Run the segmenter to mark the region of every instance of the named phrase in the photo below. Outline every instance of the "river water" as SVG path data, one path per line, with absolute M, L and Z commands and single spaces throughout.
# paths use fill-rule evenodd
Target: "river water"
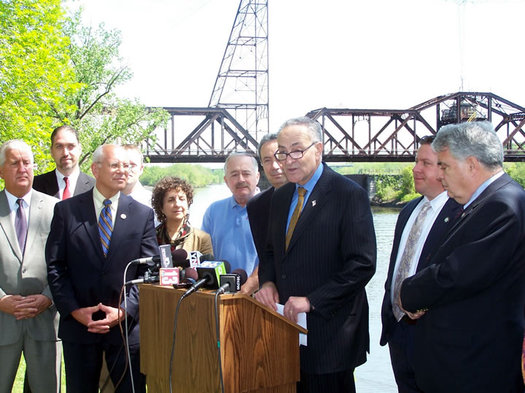
M 377 244 L 377 266 L 376 273 L 366 287 L 370 309 L 370 352 L 367 362 L 356 369 L 355 375 L 356 379 L 356 388 L 358 393 L 395 393 L 397 390 L 390 364 L 388 348 L 379 346 L 379 341 L 381 330 L 380 312 L 389 261 L 389 257 L 392 245 L 395 224 L 399 210 L 379 208 L 373 210 Z M 190 211 L 190 221 L 195 227 L 200 227 L 203 215 L 207 207 L 214 201 L 225 198 L 231 195 L 229 189 L 224 185 L 212 185 L 205 188 L 197 190 Z

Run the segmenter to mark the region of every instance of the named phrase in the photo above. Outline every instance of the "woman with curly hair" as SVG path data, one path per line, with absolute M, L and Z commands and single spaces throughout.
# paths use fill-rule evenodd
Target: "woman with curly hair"
M 160 223 L 156 229 L 158 245 L 171 244 L 172 253 L 175 249 L 183 249 L 187 251 L 198 251 L 204 254 L 213 254 L 212 244 L 211 239 L 209 234 L 196 228 L 192 228 L 188 220 L 189 216 L 188 210 L 193 200 L 193 189 L 191 185 L 184 180 L 177 177 L 168 176 L 161 179 L 155 186 L 152 195 L 152 206 Z

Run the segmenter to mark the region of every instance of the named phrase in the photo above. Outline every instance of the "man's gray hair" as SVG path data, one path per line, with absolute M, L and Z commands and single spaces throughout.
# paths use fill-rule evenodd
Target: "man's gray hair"
M 102 163 L 103 160 L 105 155 L 104 152 L 104 147 L 107 146 L 115 146 L 119 149 L 125 150 L 122 146 L 123 145 L 115 144 L 101 144 L 103 145 L 99 145 L 93 153 L 92 156 L 92 163 Z
M 471 156 L 475 157 L 480 163 L 488 169 L 502 168 L 504 156 L 502 143 L 499 139 L 492 124 L 487 121 L 479 121 L 447 125 L 440 128 L 432 145 L 433 150 L 439 153 L 448 148 L 453 157 L 462 161 Z
M 322 129 L 320 123 L 308 117 L 299 117 L 293 118 L 288 120 L 280 126 L 278 133 L 279 133 L 285 128 L 289 126 L 299 125 L 306 126 L 306 127 L 311 138 L 312 142 L 322 142 Z
M 258 146 L 258 155 L 260 159 L 261 157 L 261 150 L 265 143 L 272 141 L 277 140 L 277 133 L 269 133 L 265 135 L 261 138 L 261 139 Z
M 24 141 L 19 139 L 14 139 L 7 141 L 0 146 L 0 166 L 4 166 L 6 159 L 6 155 L 7 151 L 13 149 L 17 149 L 21 151 L 25 151 L 30 153 L 31 161 L 33 163 L 33 155 L 32 151 L 31 146 Z
M 232 157 L 242 157 L 244 156 L 250 158 L 253 166 L 254 172 L 257 173 L 259 169 L 258 170 L 258 165 L 257 161 L 250 152 L 232 152 L 226 159 L 224 166 L 224 174 L 226 175 L 227 171 L 227 167 L 229 162 Z
M 95 163 L 101 163 L 103 159 L 104 156 L 103 149 L 105 145 L 104 144 L 99 146 L 95 149 L 95 150 L 92 155 L 92 162 Z

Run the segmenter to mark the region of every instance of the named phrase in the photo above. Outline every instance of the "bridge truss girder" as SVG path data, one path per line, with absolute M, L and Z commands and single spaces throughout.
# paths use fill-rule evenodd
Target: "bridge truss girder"
M 323 128 L 324 160 L 328 162 L 378 162 L 413 161 L 422 136 L 434 134 L 444 124 L 473 120 L 486 119 L 492 122 L 504 147 L 505 161 L 525 161 L 525 108 L 522 107 L 492 93 L 471 93 L 459 92 L 433 98 L 406 110 L 370 109 L 335 109 L 323 108 L 311 111 L 306 115 L 319 121 Z M 252 133 L 247 131 L 233 115 L 225 108 L 188 108 L 166 107 L 171 116 L 168 128 L 157 131 L 155 142 L 151 140 L 146 141 L 146 154 L 152 163 L 193 162 L 223 162 L 230 153 L 236 151 L 247 151 L 256 155 L 258 142 Z
M 353 161 L 369 162 L 414 161 L 420 138 L 426 135 L 435 134 L 440 127 L 446 124 L 485 119 L 491 121 L 504 147 L 505 161 L 525 161 L 525 108 L 511 102 L 492 93 L 460 92 L 434 98 L 406 110 L 342 109 L 322 108 L 308 112 L 307 116 L 319 121 L 323 129 L 324 155 L 325 161 L 340 162 Z
M 159 131 L 156 135 L 156 140 L 146 140 L 146 155 L 151 163 L 196 162 L 223 162 L 229 154 L 236 151 L 249 152 L 255 155 L 257 150 L 257 142 L 254 138 L 225 108 L 193 108 L 167 107 L 163 108 L 172 116 L 168 128 Z M 184 137 L 179 141 L 178 135 Z

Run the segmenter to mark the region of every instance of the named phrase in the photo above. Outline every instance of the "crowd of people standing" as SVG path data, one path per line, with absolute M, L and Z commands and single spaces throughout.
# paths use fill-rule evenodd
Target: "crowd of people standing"
M 233 152 L 224 163 L 224 180 L 232 195 L 208 206 L 200 229 L 192 224 L 188 213 L 194 197 L 193 186 L 183 179 L 171 176 L 161 179 L 150 192 L 138 180 L 144 168 L 142 153 L 136 145 L 104 144 L 93 152 L 90 177 L 78 168 L 81 151 L 77 129 L 61 125 L 52 132 L 50 150 L 57 169 L 34 177 L 32 148 L 21 140 L 6 141 L 0 148 L 0 175 L 6 187 L 0 193 L 0 261 L 0 393 L 11 391 L 22 353 L 26 361 L 25 392 L 60 392 L 61 362 L 64 358 L 67 392 L 146 392 L 145 376 L 140 373 L 139 294 L 137 285 L 124 286 L 126 302 L 122 301 L 123 282 L 142 277 L 145 269 L 128 261 L 158 254 L 158 245 L 169 244 L 172 250 L 198 251 L 229 262 L 232 269 L 243 269 L 249 277 L 240 291 L 273 310 L 282 303 L 284 316 L 296 323 L 299 313 L 307 313 L 308 345 L 300 347 L 300 378 L 297 393 L 355 392 L 354 370 L 366 361 L 369 350 L 369 309 L 365 288 L 376 269 L 376 239 L 368 195 L 360 185 L 332 170 L 324 162 L 321 124 L 303 116 L 286 121 L 276 134 L 268 134 L 259 142 L 258 158 L 270 187 L 260 193 L 258 159 L 247 152 Z M 419 139 L 413 176 L 416 191 L 422 195 L 403 207 L 396 225 L 381 314 L 383 325 L 381 345 L 387 344 L 399 393 L 497 392 L 522 393 L 524 388 L 525 234 L 525 191 L 503 171 L 503 148 L 489 121 L 445 125 L 434 135 Z M 122 349 L 121 325 L 127 326 L 129 355 Z

